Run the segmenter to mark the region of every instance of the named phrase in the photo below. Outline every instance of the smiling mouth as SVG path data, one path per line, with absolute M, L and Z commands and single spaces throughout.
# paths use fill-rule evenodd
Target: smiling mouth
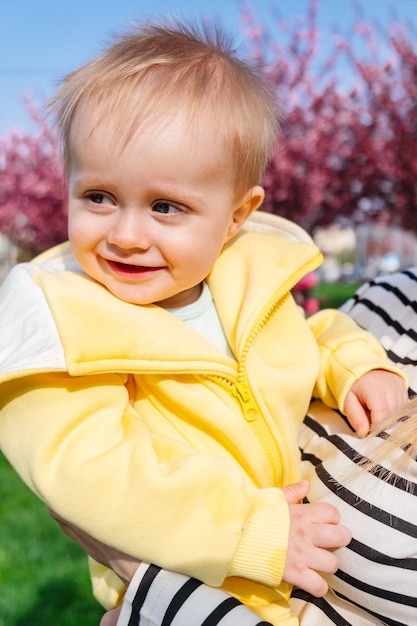
M 114 271 L 118 273 L 135 275 L 142 274 L 151 273 L 157 271 L 161 269 L 161 267 L 148 266 L 144 266 L 129 264 L 108 260 L 108 264 Z

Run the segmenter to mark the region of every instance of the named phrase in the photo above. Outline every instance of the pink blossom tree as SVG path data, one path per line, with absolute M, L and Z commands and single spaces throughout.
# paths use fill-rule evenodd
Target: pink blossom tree
M 259 24 L 248 7 L 242 6 L 242 18 L 250 52 L 259 64 L 265 68 L 281 102 L 283 118 L 282 133 L 264 180 L 266 195 L 264 209 L 292 219 L 311 231 L 318 225 L 325 225 L 341 219 L 353 224 L 376 219 L 382 214 L 393 224 L 417 231 L 417 68 L 416 33 L 409 24 L 392 23 L 386 32 L 379 24 L 367 22 L 358 11 L 352 14 L 352 26 L 347 33 L 335 32 L 331 49 L 323 55 L 317 17 L 319 1 L 311 0 L 307 16 L 289 25 L 277 16 L 267 22 L 276 26 L 272 35 L 263 24 Z M 15 132 L 0 140 L 0 230 L 30 256 L 66 238 L 66 202 L 61 168 L 55 133 L 45 124 L 32 107 L 31 114 L 37 119 L 39 130 L 35 135 L 23 135 Z
M 277 17 L 274 37 L 256 21 L 247 6 L 243 12 L 247 35 L 259 64 L 265 67 L 281 103 L 283 114 L 282 135 L 264 180 L 266 191 L 265 209 L 294 220 L 310 230 L 342 218 L 352 224 L 377 218 L 381 212 L 388 212 L 391 222 L 409 229 L 417 229 L 417 59 L 416 34 L 410 25 L 393 23 L 386 33 L 378 23 L 367 23 L 357 10 L 351 31 L 346 35 L 334 33 L 333 46 L 325 59 L 319 46 L 320 34 L 317 22 L 318 0 L 311 0 L 307 17 L 302 23 L 294 23 L 292 27 Z
M 29 111 L 37 123 L 39 130 L 34 134 L 24 134 L 14 131 L 4 138 L 0 138 L 0 232 L 6 234 L 13 243 L 17 244 L 23 256 L 29 258 L 49 247 L 65 240 L 67 229 L 65 192 L 61 164 L 56 135 L 31 106 Z

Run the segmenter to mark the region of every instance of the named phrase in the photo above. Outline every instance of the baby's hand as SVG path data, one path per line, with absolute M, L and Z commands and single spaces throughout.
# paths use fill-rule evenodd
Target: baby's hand
M 328 589 L 328 585 L 319 572 L 326 573 L 334 573 L 338 567 L 338 559 L 330 550 L 348 545 L 351 539 L 351 533 L 346 527 L 339 525 L 339 513 L 335 507 L 327 503 L 298 504 L 304 498 L 309 489 L 309 481 L 303 480 L 298 483 L 285 487 L 283 491 L 289 505 L 290 519 L 290 526 L 286 564 L 284 569 L 283 580 L 288 583 L 297 586 L 318 597 L 324 596 Z
M 376 425 L 405 406 L 408 401 L 407 390 L 403 379 L 398 375 L 390 371 L 376 369 L 369 372 L 356 381 L 348 393 L 345 400 L 344 411 L 350 423 L 360 437 L 368 435 L 371 425 Z

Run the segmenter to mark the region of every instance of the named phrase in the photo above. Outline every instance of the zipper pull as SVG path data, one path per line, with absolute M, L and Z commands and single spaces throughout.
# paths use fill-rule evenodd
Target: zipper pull
M 252 422 L 257 419 L 258 413 L 255 402 L 254 403 L 249 390 L 245 383 L 239 383 L 234 385 L 232 389 L 233 394 L 240 402 L 243 410 L 243 414 L 246 421 Z
M 235 385 L 234 384 L 232 391 L 233 391 L 233 395 L 238 398 L 241 402 L 247 402 L 249 399 L 249 392 L 246 385 L 243 383 L 239 383 Z

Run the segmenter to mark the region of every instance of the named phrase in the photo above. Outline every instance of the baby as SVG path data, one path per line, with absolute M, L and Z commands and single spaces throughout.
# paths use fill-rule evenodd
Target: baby
M 288 602 L 294 584 L 319 597 L 328 589 L 322 574 L 334 572 L 339 564 L 333 550 L 350 542 L 350 533 L 339 521 L 338 509 L 325 503 L 299 504 L 307 489 L 301 482 L 290 497 L 285 489 L 302 478 L 297 433 L 313 394 L 330 406 L 344 411 L 360 435 L 406 401 L 406 379 L 388 360 L 379 342 L 339 311 L 321 311 L 306 321 L 290 293 L 293 286 L 322 262 L 321 254 L 304 231 L 280 218 L 255 212 L 263 202 L 262 176 L 278 137 L 277 106 L 264 75 L 239 57 L 223 33 L 170 22 L 136 26 L 113 42 L 103 54 L 66 78 L 52 103 L 63 138 L 68 191 L 68 242 L 13 270 L 0 291 L 1 316 L 0 369 L 0 446 L 24 481 L 57 515 L 98 540 L 144 561 L 226 590 L 272 624 L 297 624 Z M 92 573 L 97 596 L 106 608 L 120 605 L 126 586 L 111 572 L 93 563 Z

